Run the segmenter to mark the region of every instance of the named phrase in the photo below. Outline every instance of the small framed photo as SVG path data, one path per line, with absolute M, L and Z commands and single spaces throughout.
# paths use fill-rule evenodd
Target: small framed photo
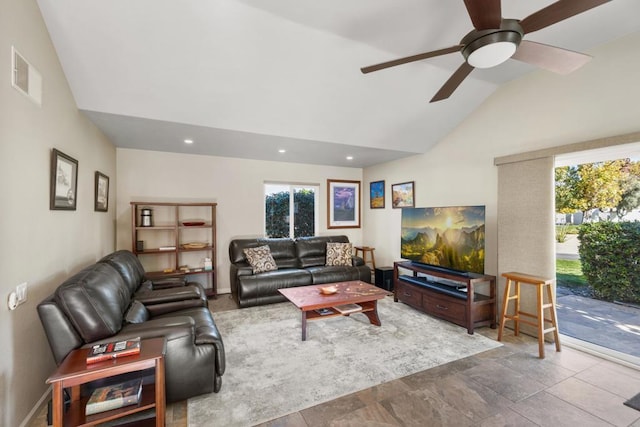
M 392 187 L 392 207 L 394 208 L 415 207 L 414 188 L 414 181 L 391 185 Z
M 370 209 L 380 209 L 385 208 L 385 181 L 384 180 L 380 181 L 370 182 Z
M 108 212 L 109 185 L 109 177 L 106 175 L 96 170 L 95 175 L 95 193 L 94 210 L 100 212 Z
M 344 181 L 327 179 L 327 194 L 328 198 L 327 203 L 327 228 L 331 229 L 336 228 L 360 228 L 360 181 Z
M 77 200 L 78 161 L 63 153 L 56 149 L 52 149 L 50 179 L 50 210 L 76 210 Z

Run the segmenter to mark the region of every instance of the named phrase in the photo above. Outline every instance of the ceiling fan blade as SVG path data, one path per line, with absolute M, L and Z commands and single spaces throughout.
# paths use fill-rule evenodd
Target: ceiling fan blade
M 473 71 L 474 67 L 465 62 L 461 65 L 433 97 L 429 102 L 436 102 L 441 100 L 446 99 L 453 93 L 466 77 Z
M 464 46 L 460 45 L 456 45 L 451 47 L 433 51 L 415 55 L 386 62 L 374 65 L 361 68 L 361 72 L 364 74 L 395 66 L 417 61 L 429 58 L 443 55 L 459 51 Z
M 533 32 L 554 24 L 571 17 L 608 2 L 612 0 L 559 0 L 519 21 L 525 34 Z
M 560 74 L 568 74 L 586 64 L 591 58 L 591 56 L 584 54 L 560 48 L 539 43 L 523 40 L 514 54 L 511 58 Z
M 501 8 L 501 0 L 464 0 L 468 13 L 474 26 L 477 30 L 494 29 L 500 28 L 502 19 Z

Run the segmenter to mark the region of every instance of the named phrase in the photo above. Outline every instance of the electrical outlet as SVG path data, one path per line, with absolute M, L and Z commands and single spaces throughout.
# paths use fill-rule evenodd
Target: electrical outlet
M 25 282 L 20 284 L 16 287 L 16 292 L 17 296 L 18 304 L 21 304 L 27 301 L 27 282 Z
M 7 301 L 7 305 L 9 309 L 10 310 L 14 310 L 17 308 L 18 304 L 16 292 L 11 292 L 8 297 Z

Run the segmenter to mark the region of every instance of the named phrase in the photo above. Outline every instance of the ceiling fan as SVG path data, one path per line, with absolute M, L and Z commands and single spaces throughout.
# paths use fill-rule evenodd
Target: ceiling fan
M 585 64 L 591 57 L 587 55 L 523 39 L 524 35 L 544 28 L 603 4 L 611 0 L 559 0 L 521 20 L 502 18 L 501 7 L 501 0 L 463 0 L 474 27 L 457 45 L 361 68 L 361 72 L 365 74 L 391 67 L 460 51 L 466 60 L 445 83 L 429 102 L 435 102 L 448 98 L 471 72 L 475 68 L 488 68 L 498 65 L 511 58 L 561 74 L 570 73 Z

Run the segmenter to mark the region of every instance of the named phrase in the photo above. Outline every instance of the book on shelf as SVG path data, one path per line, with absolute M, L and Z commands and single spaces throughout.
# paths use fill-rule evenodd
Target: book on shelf
M 362 311 L 362 307 L 360 305 L 356 304 L 343 304 L 345 305 L 341 305 L 333 307 L 333 308 L 342 314 L 346 314 L 358 312 Z
M 120 408 L 126 406 L 138 404 L 140 400 L 142 388 L 142 379 L 136 379 L 108 386 L 100 387 L 93 391 L 85 407 L 85 414 L 90 415 Z
M 314 311 L 322 316 L 323 316 L 335 313 L 332 310 L 328 308 L 320 308 L 322 309 L 318 309 L 314 310 Z
M 115 358 L 133 355 L 140 353 L 140 338 L 138 337 L 127 340 L 124 340 L 94 345 L 89 351 L 86 359 L 87 363 L 94 363 Z

